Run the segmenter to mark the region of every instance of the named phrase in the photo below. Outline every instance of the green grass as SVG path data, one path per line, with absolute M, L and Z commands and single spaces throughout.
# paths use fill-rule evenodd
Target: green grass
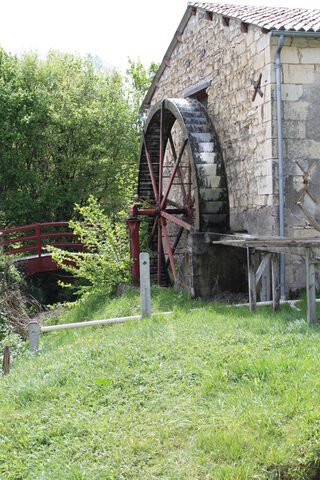
M 171 317 L 161 316 L 114 326 L 55 332 L 42 336 L 40 352 L 34 355 L 24 354 L 17 358 L 9 375 L 0 379 L 0 480 L 59 479 L 175 479 L 316 479 L 320 468 L 320 328 L 306 326 L 304 304 L 298 312 L 285 305 L 277 315 L 268 308 L 260 309 L 253 315 L 245 308 L 240 309 L 191 301 L 172 291 L 153 289 L 153 311 L 175 309 Z M 54 321 L 67 322 L 98 317 L 102 318 L 138 313 L 139 297 L 135 290 L 128 290 L 124 296 L 107 303 L 96 301 L 69 311 Z

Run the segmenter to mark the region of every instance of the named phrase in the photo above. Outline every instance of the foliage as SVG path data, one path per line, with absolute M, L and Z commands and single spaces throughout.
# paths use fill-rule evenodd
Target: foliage
M 22 280 L 20 275 L 16 268 L 14 267 L 10 258 L 2 253 L 0 248 L 0 352 L 5 345 L 11 345 L 11 353 L 16 353 L 21 347 L 21 339 L 25 338 L 27 334 L 27 326 L 30 318 L 28 313 L 30 302 L 21 292 L 21 286 Z
M 52 247 L 52 257 L 57 264 L 76 278 L 86 282 L 77 286 L 77 294 L 81 296 L 94 296 L 99 294 L 110 295 L 119 283 L 126 283 L 129 279 L 130 255 L 126 227 L 123 214 L 111 217 L 105 214 L 94 197 L 90 196 L 87 204 L 83 206 L 76 205 L 76 209 L 81 219 L 70 222 L 70 227 L 86 249 L 82 252 L 68 252 Z M 73 287 L 72 283 L 64 286 Z
M 128 202 L 128 190 L 130 195 L 136 184 L 136 170 L 141 129 L 137 102 L 150 81 L 152 68 L 145 72 L 141 63 L 131 62 L 126 86 L 123 78 L 117 71 L 104 69 L 95 58 L 89 56 L 83 59 L 75 55 L 65 54 L 52 51 L 45 60 L 40 60 L 35 53 L 25 54 L 20 58 L 8 54 L 0 48 L 0 164 L 0 219 L 5 225 L 69 219 L 72 215 L 74 203 L 82 205 L 87 201 L 89 194 L 95 195 L 103 204 L 108 213 L 124 208 Z
M 320 409 L 319 371 L 320 365 L 320 326 L 309 327 L 305 322 L 305 305 L 300 302 L 298 312 L 284 305 L 276 315 L 267 307 L 250 314 L 247 308 L 240 309 L 192 302 L 176 292 L 152 287 L 152 311 L 175 309 L 173 315 L 106 327 L 63 331 L 41 336 L 41 351 L 31 359 L 27 354 L 14 362 L 10 375 L 0 380 L 0 477 L 9 480 L 41 478 L 49 479 L 153 479 L 270 479 L 298 480 L 316 478 L 319 473 Z M 95 318 L 105 318 L 133 313 L 139 311 L 139 292 L 129 288 L 123 297 L 98 303 Z M 82 302 L 58 320 L 85 319 L 94 312 L 85 310 Z
M 130 86 L 131 96 L 134 105 L 138 113 L 140 107 L 149 87 L 150 86 L 157 71 L 159 66 L 156 62 L 151 62 L 150 66 L 146 69 L 139 59 L 135 62 L 129 58 L 128 59 L 129 66 L 126 72 L 127 76 L 127 80 Z

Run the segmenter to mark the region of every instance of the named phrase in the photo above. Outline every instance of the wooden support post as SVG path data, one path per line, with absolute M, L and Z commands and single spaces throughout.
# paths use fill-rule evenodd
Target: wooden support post
M 140 263 L 140 284 L 141 306 L 141 317 L 151 317 L 151 302 L 150 279 L 150 261 L 148 253 L 142 252 L 139 257 Z
M 263 259 L 267 258 L 266 262 L 266 266 L 262 274 L 261 279 L 260 301 L 270 301 L 271 297 L 270 280 L 270 259 L 271 255 L 263 253 Z
M 34 352 L 39 350 L 39 333 L 40 331 L 38 322 L 34 321 L 30 321 L 29 324 L 28 330 L 29 336 L 29 350 L 30 352 Z
M 247 252 L 248 274 L 248 285 L 249 297 L 250 311 L 255 311 L 256 307 L 256 284 L 255 263 L 254 259 L 255 251 L 255 250 L 251 248 L 247 248 Z
M 10 348 L 7 344 L 4 349 L 3 359 L 3 363 L 2 367 L 3 375 L 5 375 L 9 374 L 10 368 Z
M 279 267 L 279 254 L 275 254 L 273 253 L 271 257 L 272 275 L 272 292 L 273 304 L 273 308 L 274 312 L 279 310 L 280 302 L 280 288 Z
M 308 323 L 313 324 L 316 322 L 316 296 L 315 273 L 315 267 L 312 249 L 308 248 L 306 250 L 306 280 L 307 302 L 307 319 Z

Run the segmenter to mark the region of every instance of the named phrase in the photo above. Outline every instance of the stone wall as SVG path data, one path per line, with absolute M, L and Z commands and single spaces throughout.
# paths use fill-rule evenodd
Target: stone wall
M 307 215 L 320 223 L 320 124 L 320 40 L 315 39 L 297 38 L 286 37 L 281 54 L 282 70 L 283 136 L 285 187 L 285 234 L 294 237 L 308 237 L 320 234 L 311 225 Z M 287 288 L 293 289 L 305 285 L 303 260 L 287 256 Z M 271 58 L 275 58 L 279 38 L 271 37 Z M 274 111 L 272 129 L 274 138 L 276 138 L 276 113 Z M 277 160 L 277 149 L 275 141 L 273 147 L 273 159 Z M 272 95 L 275 103 L 276 88 L 273 78 Z M 274 178 L 274 188 L 277 188 L 277 174 Z M 305 186 L 310 194 L 301 195 L 305 190 Z M 303 209 L 297 205 L 300 198 Z M 304 175 L 310 168 L 310 174 Z M 305 185 L 306 180 L 310 183 Z
M 247 231 L 251 233 L 277 233 L 277 210 L 274 206 L 274 199 L 271 114 L 271 78 L 273 66 L 270 54 L 270 35 L 263 34 L 259 28 L 249 25 L 247 34 L 241 31 L 241 22 L 230 19 L 229 26 L 223 26 L 221 16 L 214 14 L 212 20 L 206 19 L 205 13 L 198 9 L 197 14 L 191 17 L 182 35 L 182 42 L 178 43 L 170 58 L 170 66 L 164 70 L 152 100 L 152 104 L 164 98 L 183 97 L 186 90 L 208 79 L 211 83 L 207 90 L 208 96 L 208 110 L 218 134 L 223 151 L 228 180 L 230 211 L 230 224 L 232 231 Z M 263 99 L 259 96 L 252 102 L 253 89 L 250 79 L 257 79 L 262 72 L 262 83 Z
M 278 206 L 278 176 L 275 69 L 275 60 L 278 38 L 263 33 L 260 28 L 249 24 L 247 33 L 242 31 L 240 21 L 231 18 L 228 26 L 223 25 L 222 16 L 213 14 L 212 20 L 207 18 L 205 12 L 198 9 L 196 15 L 191 17 L 178 44 L 171 55 L 170 64 L 163 72 L 152 100 L 152 104 L 164 98 L 185 96 L 189 89 L 208 80 L 212 84 L 207 88 L 208 100 L 208 110 L 218 134 L 223 152 L 228 181 L 231 230 L 270 235 L 279 233 Z M 286 37 L 281 56 L 282 66 L 282 80 L 285 192 L 285 235 L 297 237 L 319 235 L 318 231 L 313 228 L 310 217 L 320 224 L 320 128 L 319 123 L 320 101 L 320 40 Z M 299 258 L 287 257 L 287 287 L 292 290 L 303 287 L 305 283 L 303 262 Z M 252 103 L 253 88 L 250 79 L 257 79 L 261 72 L 263 97 L 258 96 Z M 300 197 L 306 187 L 307 193 Z M 301 207 L 296 203 L 301 199 Z

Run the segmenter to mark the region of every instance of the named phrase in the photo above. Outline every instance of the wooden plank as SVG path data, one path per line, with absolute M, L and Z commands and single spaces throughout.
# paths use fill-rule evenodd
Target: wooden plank
M 256 307 L 256 283 L 255 266 L 254 255 L 255 253 L 253 249 L 249 248 L 247 250 L 248 276 L 248 289 L 249 297 L 250 311 L 255 311 Z
M 269 252 L 268 254 L 262 255 L 262 260 L 260 264 L 256 273 L 256 283 L 258 284 L 262 275 L 269 264 L 270 259 L 271 255 Z
M 266 267 L 263 272 L 261 277 L 261 281 L 260 300 L 263 302 L 267 302 L 271 300 L 271 290 L 270 286 L 271 284 L 270 269 L 270 265 L 271 255 L 269 254 L 261 254 L 264 255 L 268 259 Z
M 316 295 L 315 272 L 315 265 L 313 259 L 313 254 L 311 249 L 307 247 L 306 252 L 306 279 L 307 301 L 307 319 L 308 323 L 313 324 L 316 322 Z
M 222 241 L 229 240 L 233 241 L 258 242 L 262 242 L 266 243 L 270 242 L 273 244 L 285 244 L 305 246 L 308 245 L 312 246 L 316 245 L 320 245 L 320 241 L 319 237 L 312 237 L 298 238 L 274 236 L 261 236 L 249 234 L 225 234 L 209 232 L 207 234 L 211 241 Z
M 279 267 L 279 255 L 277 254 L 272 254 L 271 258 L 272 276 L 272 292 L 273 304 L 273 308 L 274 312 L 279 310 L 280 300 L 280 288 Z
M 276 254 L 283 253 L 293 255 L 305 256 L 305 247 L 309 245 L 299 246 L 291 246 L 276 244 L 277 245 L 265 244 L 265 243 L 238 241 L 223 240 L 221 241 L 213 241 L 210 243 L 217 245 L 222 245 L 235 247 L 242 248 L 253 248 L 256 250 L 272 253 L 278 253 Z

